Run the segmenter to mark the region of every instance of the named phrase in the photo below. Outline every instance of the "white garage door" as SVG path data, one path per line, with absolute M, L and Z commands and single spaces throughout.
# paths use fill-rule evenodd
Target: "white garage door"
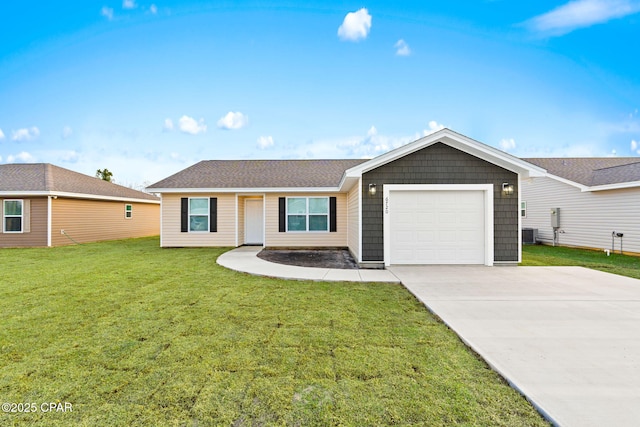
M 485 199 L 483 191 L 460 191 L 393 191 L 389 193 L 390 214 L 389 218 L 390 234 L 390 264 L 485 264 Z

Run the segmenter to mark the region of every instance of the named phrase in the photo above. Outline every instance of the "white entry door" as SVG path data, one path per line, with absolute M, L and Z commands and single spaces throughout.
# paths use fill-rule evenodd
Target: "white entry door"
M 390 215 L 389 221 L 390 231 L 390 264 L 485 264 L 485 240 L 487 235 L 485 231 L 485 203 L 483 191 L 392 191 L 389 193 Z
M 263 244 L 264 242 L 263 238 L 264 234 L 263 199 L 246 199 L 245 204 L 245 244 Z

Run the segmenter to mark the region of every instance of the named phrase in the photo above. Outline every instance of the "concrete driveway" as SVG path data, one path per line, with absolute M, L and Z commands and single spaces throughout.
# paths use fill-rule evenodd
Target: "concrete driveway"
M 390 269 L 414 295 L 447 324 L 470 346 L 553 422 L 562 426 L 640 426 L 640 280 L 633 279 L 578 267 L 397 266 Z

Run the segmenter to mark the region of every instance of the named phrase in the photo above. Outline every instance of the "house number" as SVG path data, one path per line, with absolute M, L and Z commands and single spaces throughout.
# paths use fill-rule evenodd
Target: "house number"
M 385 199 L 385 213 L 388 214 L 389 212 L 389 199 L 387 196 Z

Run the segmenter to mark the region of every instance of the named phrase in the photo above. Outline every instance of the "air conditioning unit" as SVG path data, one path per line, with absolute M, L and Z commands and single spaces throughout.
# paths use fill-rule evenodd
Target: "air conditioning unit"
M 531 245 L 532 244 L 537 244 L 538 229 L 528 228 L 523 228 L 522 231 L 522 243 Z

